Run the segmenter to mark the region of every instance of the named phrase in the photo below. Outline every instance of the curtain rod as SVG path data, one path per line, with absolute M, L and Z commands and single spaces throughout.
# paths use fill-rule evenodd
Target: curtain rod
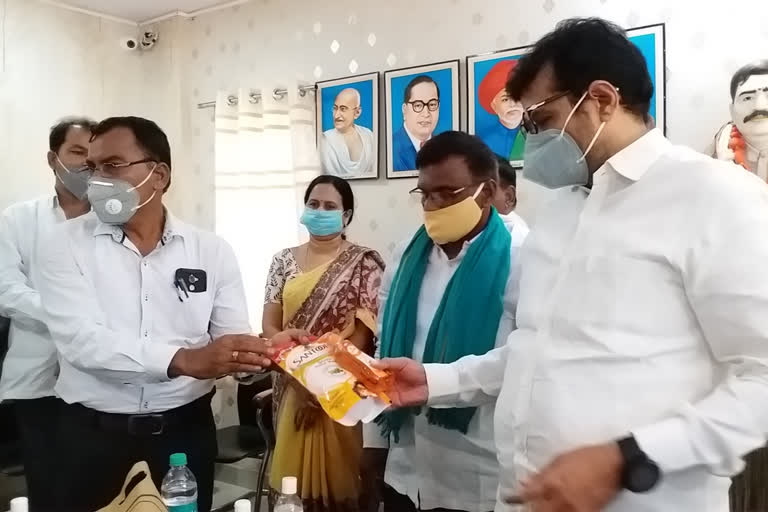
M 277 100 L 284 98 L 287 94 L 288 90 L 284 88 L 277 88 L 272 91 L 273 98 Z M 315 85 L 306 85 L 304 86 L 299 86 L 298 89 L 299 96 L 304 97 L 308 91 L 315 91 L 316 87 Z M 250 103 L 257 103 L 261 100 L 262 92 L 252 92 L 248 94 Z M 202 102 L 197 104 L 198 109 L 214 108 L 216 104 L 216 101 L 210 101 L 208 102 Z M 229 95 L 227 98 L 228 105 L 233 106 L 238 105 L 238 97 L 234 95 Z

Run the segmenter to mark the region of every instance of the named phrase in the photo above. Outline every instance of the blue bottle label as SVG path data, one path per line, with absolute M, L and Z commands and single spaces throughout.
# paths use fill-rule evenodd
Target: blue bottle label
M 197 502 L 174 506 L 169 506 L 168 509 L 169 512 L 197 512 Z

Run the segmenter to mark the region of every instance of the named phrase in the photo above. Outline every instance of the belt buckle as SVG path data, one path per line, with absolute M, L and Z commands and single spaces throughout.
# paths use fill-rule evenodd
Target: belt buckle
M 161 414 L 149 414 L 145 415 L 134 415 L 129 417 L 129 428 L 130 432 L 136 435 L 148 435 L 155 436 L 163 434 L 165 425 L 165 417 Z

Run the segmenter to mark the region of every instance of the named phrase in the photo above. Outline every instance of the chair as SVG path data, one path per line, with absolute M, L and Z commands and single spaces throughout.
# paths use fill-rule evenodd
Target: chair
M 271 386 L 271 379 L 265 378 L 250 386 L 239 384 L 238 389 L 238 407 L 241 424 L 224 428 L 217 431 L 218 454 L 215 462 L 222 464 L 231 464 L 247 458 L 259 458 L 260 462 L 255 490 L 237 498 L 246 499 L 256 498 L 254 512 L 260 512 L 264 486 L 264 482 L 271 454 L 275 444 L 274 434 L 272 426 L 272 388 L 257 391 L 259 387 L 263 388 L 265 384 Z M 214 509 L 212 512 L 224 512 L 234 509 L 234 500 Z

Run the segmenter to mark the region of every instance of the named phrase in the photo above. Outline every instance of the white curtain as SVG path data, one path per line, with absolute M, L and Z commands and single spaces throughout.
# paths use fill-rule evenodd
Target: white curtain
M 283 94 L 274 94 L 275 86 L 259 90 L 239 89 L 235 105 L 227 99 L 233 92 L 222 91 L 218 94 L 216 106 L 216 220 L 216 232 L 232 245 L 237 256 L 243 275 L 252 330 L 260 333 L 266 275 L 273 255 L 281 249 L 297 245 L 305 236 L 305 232 L 298 222 L 303 206 L 303 196 L 306 186 L 321 171 L 316 146 L 314 94 L 300 93 L 298 84 L 290 84 Z M 260 91 L 261 97 L 253 96 Z
M 231 244 L 237 256 L 244 282 L 251 327 L 254 333 L 261 333 L 261 320 L 266 279 L 272 256 L 279 250 L 299 244 L 306 236 L 298 222 L 303 206 L 303 196 L 306 185 L 321 171 L 316 149 L 314 96 L 310 93 L 301 94 L 296 83 L 284 88 L 285 94 L 274 94 L 275 87 L 258 89 L 240 89 L 235 95 L 236 101 L 230 101 L 233 91 L 222 91 L 217 95 L 216 108 L 215 172 L 216 232 Z M 212 403 L 217 428 L 238 424 L 236 385 L 232 377 L 217 380 L 218 391 Z

